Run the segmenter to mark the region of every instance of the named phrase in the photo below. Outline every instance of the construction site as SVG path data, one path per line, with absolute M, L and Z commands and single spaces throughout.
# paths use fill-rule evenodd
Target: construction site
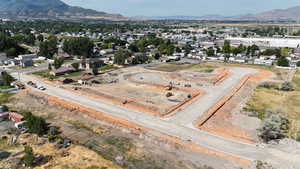
M 77 84 L 63 85 L 63 88 L 74 92 L 119 105 L 127 107 L 131 109 L 151 114 L 160 117 L 165 117 L 170 115 L 190 104 L 206 92 L 199 88 L 202 86 L 216 85 L 226 78 L 229 74 L 228 70 L 222 69 L 216 69 L 213 73 L 195 72 L 192 70 L 187 69 L 177 72 L 168 72 L 153 70 L 153 68 L 131 67 L 133 68 L 126 68 L 117 70 L 99 75 L 88 80 L 86 85 L 79 85 Z M 190 76 L 186 78 L 194 79 L 192 84 L 189 79 L 183 78 L 187 73 Z
M 257 86 L 263 82 L 278 77 L 272 72 L 267 70 L 247 67 L 233 66 L 224 66 L 220 64 L 201 63 L 196 64 L 186 63 L 165 63 L 152 65 L 126 67 L 102 72 L 94 76 L 90 75 L 89 78 L 75 77 L 71 83 L 63 83 L 59 80 L 50 81 L 32 74 L 22 74 L 21 78 L 44 86 L 48 89 L 43 92 L 28 88 L 22 97 L 39 98 L 36 100 L 42 100 L 43 104 L 70 111 L 76 114 L 71 116 L 67 114 L 58 114 L 57 120 L 69 119 L 63 122 L 68 122 L 80 119 L 82 124 L 87 125 L 79 116 L 101 123 L 108 124 L 126 133 L 133 133 L 132 139 L 137 134 L 140 140 L 157 143 L 158 147 L 165 145 L 180 148 L 194 153 L 203 155 L 203 159 L 211 159 L 215 158 L 222 159 L 224 163 L 208 163 L 215 168 L 222 168 L 225 163 L 230 168 L 254 168 L 258 159 L 280 168 L 283 165 L 276 160 L 288 156 L 288 152 L 280 150 L 276 147 L 269 147 L 261 146 L 257 131 L 261 124 L 260 120 L 245 113 L 243 108 Z M 89 137 L 82 136 L 77 132 L 66 132 L 69 138 L 81 144 L 90 146 L 94 149 L 101 149 L 96 143 L 90 144 Z M 297 163 L 296 158 L 290 158 L 288 166 L 294 167 Z M 195 156 L 188 159 L 195 162 L 199 160 Z M 278 157 L 275 151 L 282 151 Z M 46 113 L 47 117 L 54 114 Z

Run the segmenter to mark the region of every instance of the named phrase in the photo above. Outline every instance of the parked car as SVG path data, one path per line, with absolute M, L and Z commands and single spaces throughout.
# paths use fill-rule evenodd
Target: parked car
M 43 86 L 39 86 L 41 87 L 38 87 L 38 89 L 43 91 L 47 89 Z

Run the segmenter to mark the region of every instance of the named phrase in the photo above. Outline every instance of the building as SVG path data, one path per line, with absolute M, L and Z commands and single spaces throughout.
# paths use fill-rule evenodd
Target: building
M 246 46 L 256 45 L 261 47 L 274 48 L 286 48 L 284 47 L 291 48 L 299 48 L 300 46 L 300 39 L 284 38 L 241 38 L 229 37 L 225 39 L 231 41 L 231 44 L 236 45 L 242 44 Z
M 20 55 L 15 59 L 19 61 L 19 65 L 23 67 L 33 66 L 34 64 L 33 59 L 38 58 L 36 54 L 28 54 L 24 55 Z
M 50 74 L 56 76 L 68 74 L 76 71 L 75 70 L 73 67 L 60 67 L 59 69 L 53 70 L 50 72 Z
M 22 122 L 24 119 L 25 118 L 21 115 L 17 113 L 9 113 L 9 119 L 17 123 Z

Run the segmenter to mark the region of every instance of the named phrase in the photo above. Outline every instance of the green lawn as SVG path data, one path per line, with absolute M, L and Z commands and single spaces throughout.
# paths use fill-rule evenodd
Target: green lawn
M 104 71 L 114 69 L 118 69 L 112 65 L 104 65 L 106 66 L 102 66 L 97 70 L 102 71 Z
M 7 89 L 14 88 L 12 86 L 0 86 L 0 89 Z
M 61 75 L 57 76 L 51 75 L 49 70 L 44 70 L 46 71 L 41 71 L 32 73 L 32 74 L 48 79 L 57 79 L 61 77 L 69 78 L 74 77 L 80 76 L 85 72 L 80 71 L 71 73 L 69 74 Z

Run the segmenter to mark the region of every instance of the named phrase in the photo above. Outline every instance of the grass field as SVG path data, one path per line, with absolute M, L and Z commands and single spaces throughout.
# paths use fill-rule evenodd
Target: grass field
M 295 138 L 299 138 L 300 136 L 300 89 L 300 72 L 298 71 L 295 75 L 293 80 L 293 84 L 296 90 L 291 92 L 281 91 L 274 89 L 269 89 L 261 87 L 258 87 L 255 91 L 252 97 L 247 103 L 245 109 L 251 111 L 257 112 L 260 119 L 263 119 L 265 116 L 265 112 L 268 110 L 281 110 L 288 118 L 290 122 L 290 129 L 288 135 L 290 137 Z

